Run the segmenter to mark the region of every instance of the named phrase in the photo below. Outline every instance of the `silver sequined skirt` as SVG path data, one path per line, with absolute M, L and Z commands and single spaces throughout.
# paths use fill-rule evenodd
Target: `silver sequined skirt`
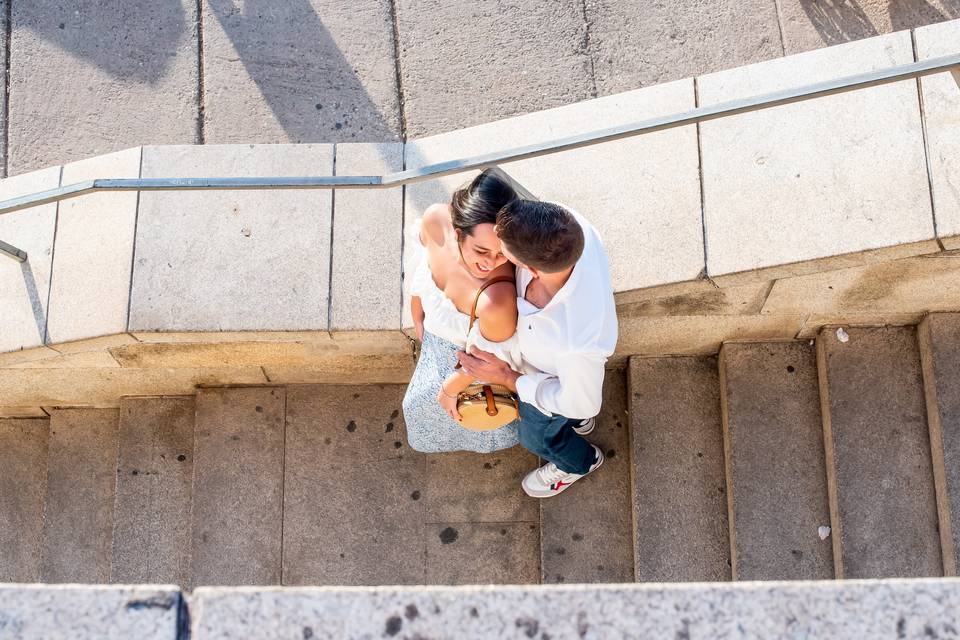
M 456 451 L 468 451 L 488 453 L 518 445 L 517 420 L 496 430 L 479 432 L 466 429 L 448 416 L 437 401 L 438 392 L 443 381 L 454 369 L 458 347 L 425 331 L 419 359 L 402 404 L 409 444 L 414 450 L 429 453 Z

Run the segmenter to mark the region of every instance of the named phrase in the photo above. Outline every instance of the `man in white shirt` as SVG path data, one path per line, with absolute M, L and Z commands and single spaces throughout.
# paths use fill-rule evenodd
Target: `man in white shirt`
M 492 354 L 473 348 L 468 355 L 460 351 L 459 358 L 464 370 L 477 378 L 514 389 L 520 398 L 520 444 L 549 462 L 527 475 L 522 484 L 525 493 L 537 498 L 556 495 L 604 462 L 602 451 L 582 438 L 592 430 L 601 406 L 605 364 L 617 342 L 617 320 L 608 262 L 597 230 L 579 215 L 555 203 L 518 200 L 505 207 L 497 216 L 497 230 L 504 254 L 517 266 L 518 334 L 524 364 L 538 372 L 522 375 L 510 369 L 509 365 Z

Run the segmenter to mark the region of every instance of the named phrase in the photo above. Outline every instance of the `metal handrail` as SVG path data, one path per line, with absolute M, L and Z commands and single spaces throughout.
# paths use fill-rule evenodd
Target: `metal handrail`
M 229 178 L 174 178 L 96 179 L 0 201 L 0 215 L 31 207 L 60 201 L 96 192 L 111 191 L 258 190 L 289 189 L 383 189 L 416 183 L 474 169 L 493 167 L 503 163 L 535 158 L 688 125 L 925 76 L 950 71 L 960 87 L 960 53 L 950 55 L 725 102 L 615 127 L 600 129 L 577 135 L 429 165 L 386 175 Z

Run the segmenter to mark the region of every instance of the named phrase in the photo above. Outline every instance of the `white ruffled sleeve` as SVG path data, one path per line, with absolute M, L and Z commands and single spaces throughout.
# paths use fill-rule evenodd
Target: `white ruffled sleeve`
M 493 354 L 502 360 L 508 363 L 513 370 L 519 373 L 524 373 L 523 363 L 520 352 L 520 345 L 518 336 L 515 332 L 508 340 L 501 342 L 493 342 L 486 339 L 480 332 L 479 327 L 479 323 L 475 323 L 467 339 L 467 348 L 474 346 L 482 350 Z

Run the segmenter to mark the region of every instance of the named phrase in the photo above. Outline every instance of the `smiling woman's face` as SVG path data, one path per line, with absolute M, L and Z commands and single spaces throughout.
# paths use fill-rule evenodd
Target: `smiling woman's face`
M 472 275 L 479 278 L 486 278 L 494 270 L 508 261 L 503 254 L 500 241 L 496 233 L 494 224 L 479 224 L 474 227 L 472 235 L 460 234 L 460 248 L 465 266 Z

